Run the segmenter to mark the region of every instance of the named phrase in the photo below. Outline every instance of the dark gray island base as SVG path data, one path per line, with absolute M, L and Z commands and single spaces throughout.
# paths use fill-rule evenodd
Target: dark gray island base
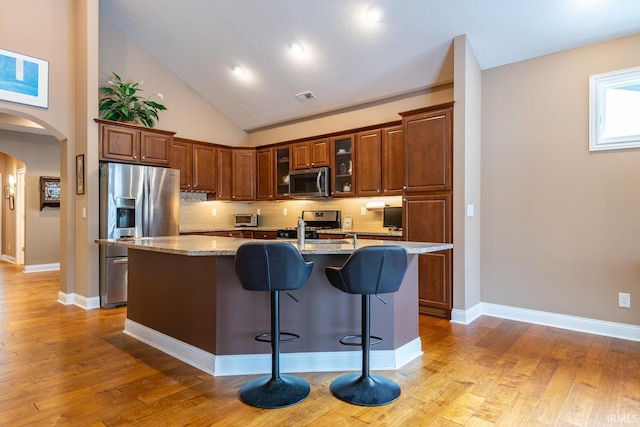
M 269 294 L 264 292 L 250 292 L 243 289 L 233 269 L 235 249 L 249 240 L 204 236 L 178 236 L 135 240 L 129 242 L 98 240 L 100 244 L 127 246 L 129 256 L 127 317 L 124 332 L 213 375 L 236 375 L 269 373 L 271 368 L 270 344 L 253 341 L 255 336 L 268 330 L 270 325 Z M 360 326 L 360 296 L 341 293 L 329 285 L 324 273 L 325 266 L 341 266 L 353 250 L 352 242 L 341 241 L 337 243 L 307 244 L 299 250 L 305 259 L 315 263 L 310 279 L 301 289 L 291 293 L 298 299 L 298 303 L 283 293 L 281 297 L 281 330 L 300 334 L 302 340 L 281 345 L 281 368 L 283 372 L 354 371 L 361 368 L 360 348 L 343 346 L 338 341 L 341 336 L 358 333 Z M 371 369 L 397 369 L 422 354 L 418 328 L 417 254 L 451 248 L 451 245 L 367 240 L 358 243 L 358 247 L 380 244 L 405 246 L 409 254 L 408 271 L 398 293 L 381 295 L 387 304 L 372 297 L 372 332 L 383 338 L 384 342 L 371 348 Z

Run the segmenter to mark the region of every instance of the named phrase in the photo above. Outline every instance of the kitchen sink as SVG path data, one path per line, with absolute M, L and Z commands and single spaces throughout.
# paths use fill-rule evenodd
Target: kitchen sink
M 337 244 L 341 245 L 346 244 L 353 244 L 353 240 L 337 239 L 305 239 L 305 243 L 308 244 Z

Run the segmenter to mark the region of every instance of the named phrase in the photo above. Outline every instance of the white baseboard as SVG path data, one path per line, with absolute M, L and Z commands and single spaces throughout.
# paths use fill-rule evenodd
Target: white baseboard
M 580 317 L 508 306 L 482 302 L 466 310 L 452 310 L 452 323 L 469 324 L 482 315 L 508 319 L 581 332 L 635 341 L 640 341 L 640 326 Z
M 0 257 L 0 260 L 8 262 L 14 264 L 16 263 L 16 261 L 15 257 L 4 254 L 3 253 Z
M 53 271 L 60 270 L 60 263 L 52 263 L 48 264 L 30 265 L 25 265 L 24 270 L 25 273 L 29 273 L 49 271 Z
M 87 297 L 73 293 L 69 294 L 59 291 L 58 296 L 58 302 L 64 305 L 70 305 L 72 304 L 85 309 L 95 309 L 100 307 L 100 297 Z
M 267 374 L 271 372 L 271 354 L 251 354 L 229 355 L 220 356 L 207 352 L 161 333 L 131 320 L 127 319 L 125 323 L 124 333 L 214 376 L 246 375 L 257 374 Z M 280 359 L 281 373 L 359 371 L 363 365 L 360 351 L 336 352 L 281 353 Z M 371 351 L 370 366 L 372 370 L 393 370 L 398 369 L 422 355 L 420 338 L 417 338 L 395 350 Z

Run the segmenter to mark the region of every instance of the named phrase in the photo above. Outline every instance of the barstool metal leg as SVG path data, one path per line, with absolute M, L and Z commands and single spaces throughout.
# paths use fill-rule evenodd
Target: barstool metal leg
M 271 376 L 261 377 L 248 382 L 240 389 L 240 397 L 242 401 L 252 406 L 270 409 L 281 408 L 293 405 L 305 399 L 310 394 L 310 386 L 306 381 L 298 377 L 287 375 L 280 375 L 279 357 L 280 355 L 280 323 L 279 300 L 279 291 L 273 291 L 271 294 L 271 336 L 272 358 L 272 371 Z
M 349 374 L 341 376 L 332 382 L 330 389 L 333 395 L 339 399 L 349 403 L 364 406 L 382 406 L 393 402 L 400 396 L 401 390 L 398 384 L 391 380 L 382 376 L 370 374 L 370 295 L 362 295 L 362 374 Z

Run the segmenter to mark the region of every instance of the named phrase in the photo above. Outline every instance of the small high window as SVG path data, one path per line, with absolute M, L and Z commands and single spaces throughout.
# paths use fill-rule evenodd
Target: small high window
M 589 145 L 590 151 L 631 148 L 640 147 L 640 67 L 590 76 L 590 140 Z

